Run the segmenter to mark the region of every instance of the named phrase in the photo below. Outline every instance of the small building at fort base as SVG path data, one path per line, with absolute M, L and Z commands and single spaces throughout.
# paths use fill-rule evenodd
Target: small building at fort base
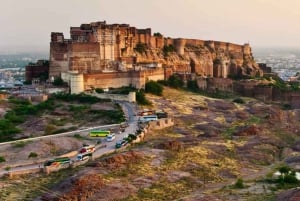
M 142 29 L 138 29 L 127 24 L 107 24 L 104 20 L 70 28 L 70 39 L 65 39 L 63 33 L 57 32 L 51 32 L 49 67 L 49 78 L 61 77 L 64 81 L 68 82 L 71 88 L 71 93 L 77 93 L 94 88 L 103 88 L 127 86 L 132 86 L 138 88 L 145 88 L 145 83 L 149 80 L 164 80 L 174 73 L 185 75 L 196 75 L 225 78 L 229 76 L 244 73 L 253 75 L 262 73 L 258 66 L 254 61 L 249 44 L 239 45 L 230 43 L 214 41 L 207 41 L 195 39 L 186 39 L 178 38 L 174 39 L 166 37 L 159 33 L 152 34 L 150 28 Z
M 45 81 L 48 79 L 49 69 L 49 61 L 47 60 L 39 60 L 35 63 L 29 63 L 25 68 L 25 80 L 28 82 L 32 82 L 33 80 L 38 78 L 40 82 L 41 81 Z

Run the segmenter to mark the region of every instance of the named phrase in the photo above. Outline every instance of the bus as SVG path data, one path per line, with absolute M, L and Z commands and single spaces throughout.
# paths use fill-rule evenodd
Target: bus
M 139 118 L 139 122 L 143 123 L 151 121 L 155 121 L 159 119 L 158 118 L 157 115 L 150 115 L 146 116 L 142 116 Z
M 106 136 L 110 135 L 111 132 L 108 130 L 92 130 L 92 132 L 91 130 L 89 134 L 90 136 L 91 137 L 108 137 Z
M 92 158 L 92 153 L 91 152 L 88 152 L 84 153 L 78 154 L 76 159 L 77 161 L 81 161 L 89 159 L 91 156 Z
M 49 160 L 44 163 L 44 166 L 55 166 L 63 164 L 69 164 L 71 163 L 71 159 L 68 157 L 59 157 L 61 158 L 57 158 Z

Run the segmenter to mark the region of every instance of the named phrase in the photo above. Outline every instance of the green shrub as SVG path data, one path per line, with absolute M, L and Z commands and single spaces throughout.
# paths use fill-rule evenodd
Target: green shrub
M 96 88 L 95 91 L 98 93 L 104 93 L 104 90 L 100 88 Z
M 231 102 L 242 104 L 246 103 L 245 102 L 244 100 L 240 98 L 237 98 L 235 99 Z
M 129 143 L 132 142 L 132 141 L 137 139 L 137 137 L 133 134 L 129 134 L 127 138 L 127 140 Z
M 158 37 L 162 37 L 162 34 L 158 32 L 154 33 L 153 35 Z
M 157 83 L 162 84 L 160 85 L 168 86 L 168 80 L 158 80 Z
M 0 163 L 3 162 L 5 162 L 6 161 L 4 157 L 2 156 L 0 156 Z
M 170 53 L 175 51 L 175 50 L 174 46 L 170 44 L 171 45 L 166 46 L 168 45 L 164 45 L 162 51 L 163 49 L 164 56 L 168 56 L 169 54 Z
M 45 101 L 40 103 L 37 105 L 36 106 L 38 110 L 46 110 L 53 111 L 55 108 L 55 104 L 53 100 L 51 99 L 49 99 Z
M 148 100 L 147 100 L 143 91 L 137 91 L 136 94 L 136 100 L 138 104 L 143 105 L 151 105 L 151 102 Z
M 199 90 L 199 88 L 196 81 L 192 80 L 189 80 L 187 83 L 187 89 L 194 92 L 198 92 Z
M 137 43 L 135 48 L 133 49 L 136 51 L 140 53 L 142 53 L 146 52 L 147 48 L 147 44 L 143 43 Z
M 130 86 L 122 86 L 124 87 L 116 88 L 109 88 L 109 93 L 116 94 L 124 94 L 126 95 L 130 93 L 128 92 L 136 91 L 136 89 L 134 87 Z
M 56 86 L 65 86 L 68 84 L 66 83 L 61 79 L 63 78 L 57 77 L 54 79 L 53 85 Z
M 145 86 L 145 92 L 150 93 L 151 93 L 158 96 L 162 96 L 163 89 L 162 85 L 156 82 L 151 80 L 152 81 L 147 82 Z
M 22 148 L 26 146 L 30 141 L 19 141 L 12 144 L 12 146 L 16 148 Z
M 56 126 L 52 124 L 48 124 L 45 129 L 44 131 L 45 135 L 49 135 L 54 134 L 52 133 L 56 130 Z
M 178 76 L 178 75 L 174 74 L 170 76 L 168 80 L 168 85 L 174 88 L 182 88 L 184 84 L 183 80 Z
M 29 153 L 28 158 L 34 158 L 38 157 L 38 154 L 34 152 L 30 152 L 30 155 Z
M 89 95 L 82 93 L 78 94 L 60 93 L 55 93 L 57 94 L 53 94 L 53 98 L 54 98 L 65 101 L 66 102 L 72 102 L 87 103 L 91 104 L 95 103 L 106 102 L 111 102 L 111 100 L 109 99 L 101 99 L 94 96 Z
M 77 133 L 73 135 L 74 138 L 79 139 L 84 139 L 84 137 Z
M 284 110 L 288 110 L 292 109 L 292 106 L 289 104 L 286 103 L 282 105 L 282 109 Z
M 243 179 L 242 178 L 238 178 L 236 182 L 233 187 L 235 188 L 239 188 L 240 189 L 245 187 L 243 181 Z

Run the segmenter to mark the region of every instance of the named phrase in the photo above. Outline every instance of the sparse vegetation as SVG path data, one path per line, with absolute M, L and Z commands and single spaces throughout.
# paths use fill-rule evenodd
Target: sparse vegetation
M 29 153 L 28 158 L 34 158 L 38 157 L 38 154 L 34 152 L 30 152 L 30 155 Z
M 32 142 L 33 141 L 26 140 L 28 141 L 21 141 L 13 143 L 12 146 L 16 148 L 22 148 L 26 146 L 28 144 Z
M 168 56 L 169 54 L 170 53 L 175 51 L 175 49 L 173 45 L 164 45 L 162 51 L 163 49 L 164 56 Z
M 143 43 L 137 43 L 135 49 L 134 47 L 135 52 L 136 50 L 137 52 L 142 54 L 142 53 L 146 52 L 147 48 L 147 44 Z
M 111 100 L 109 99 L 101 99 L 94 96 L 91 96 L 83 93 L 77 94 L 61 93 L 57 93 L 53 95 L 53 98 L 60 100 L 62 100 L 68 102 L 72 102 L 87 103 L 91 104 L 96 103 L 107 102 L 111 102 Z

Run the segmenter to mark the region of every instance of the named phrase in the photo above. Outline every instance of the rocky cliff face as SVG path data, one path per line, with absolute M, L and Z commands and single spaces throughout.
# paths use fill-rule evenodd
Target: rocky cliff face
M 168 41 L 165 40 L 163 48 L 158 48 L 148 47 L 143 51 L 136 51 L 137 58 L 137 62 L 144 63 L 155 62 L 159 62 L 168 67 L 172 67 L 174 72 L 183 73 L 194 73 L 198 75 L 209 77 L 221 77 L 225 78 L 230 77 L 238 77 L 247 76 L 252 77 L 258 75 L 262 75 L 262 72 L 254 59 L 249 44 L 239 45 L 223 42 L 207 41 L 184 39 L 168 39 Z

